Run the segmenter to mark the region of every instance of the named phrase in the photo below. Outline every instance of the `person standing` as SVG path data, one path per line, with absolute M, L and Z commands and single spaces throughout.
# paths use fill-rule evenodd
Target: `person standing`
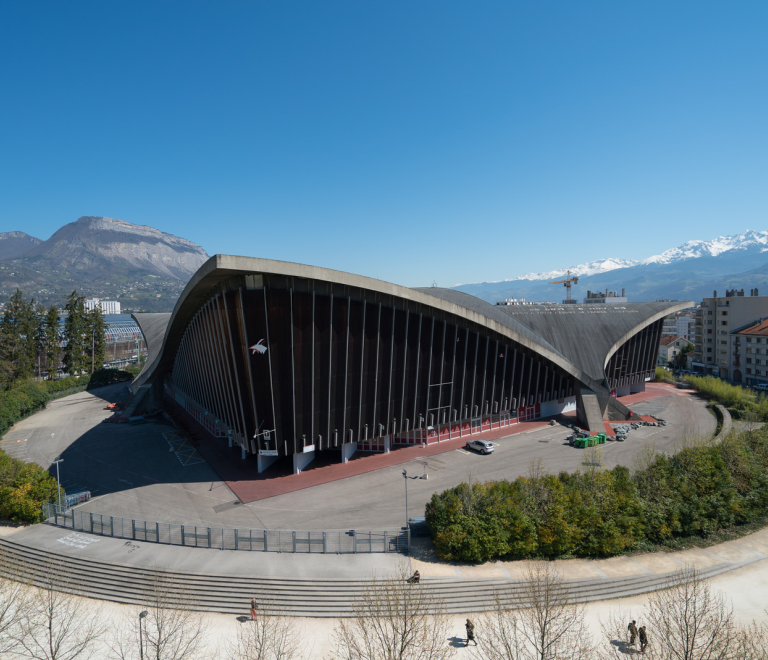
M 642 626 L 639 630 L 639 638 L 641 646 L 641 653 L 644 653 L 647 645 L 648 645 L 648 641 L 646 631 L 646 626 Z
M 475 646 L 478 646 L 474 636 L 474 626 L 470 619 L 467 619 L 465 624 L 467 635 L 467 642 L 465 646 L 468 646 L 470 641 L 474 642 Z
M 635 620 L 632 620 L 628 626 L 628 630 L 630 634 L 630 638 L 629 645 L 634 647 L 638 635 L 638 631 Z
M 250 603 L 251 615 L 251 620 L 255 620 L 258 613 L 257 607 L 257 603 L 255 598 L 252 598 L 252 599 Z

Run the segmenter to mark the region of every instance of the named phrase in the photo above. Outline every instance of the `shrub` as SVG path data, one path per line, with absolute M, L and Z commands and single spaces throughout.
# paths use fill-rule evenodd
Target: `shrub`
M 675 379 L 671 372 L 661 367 L 657 366 L 655 370 L 655 382 L 663 382 L 676 383 Z
M 577 472 L 471 485 L 463 484 L 433 496 L 426 508 L 426 517 L 438 555 L 444 559 L 478 562 L 500 557 L 515 559 L 542 556 L 606 556 L 628 551 L 642 542 L 665 543 L 676 537 L 707 536 L 721 528 L 753 521 L 764 515 L 768 502 L 768 429 L 732 435 L 719 444 L 687 447 L 672 456 L 658 455 L 647 467 L 632 474 L 623 466 L 608 470 L 593 469 Z
M 27 463 L 9 456 L 0 449 L 0 518 L 16 522 L 35 523 L 41 521 L 41 511 L 43 503 L 56 499 L 58 493 L 56 480 L 44 469 L 33 463 Z
M 716 377 L 708 376 L 703 377 L 687 375 L 683 378 L 687 384 L 705 396 L 718 402 L 728 408 L 735 408 L 745 410 L 752 410 L 756 403 L 756 397 L 754 392 L 740 386 L 732 385 Z M 768 412 L 768 402 L 763 404 Z

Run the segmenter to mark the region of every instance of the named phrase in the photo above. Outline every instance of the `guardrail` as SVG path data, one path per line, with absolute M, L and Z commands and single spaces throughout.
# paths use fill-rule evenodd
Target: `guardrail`
M 384 531 L 309 531 L 287 530 L 261 530 L 234 528 L 215 528 L 131 519 L 73 509 L 48 503 L 43 505 L 43 515 L 46 523 L 81 532 L 132 540 L 191 547 L 268 552 L 311 553 L 335 554 L 409 552 L 410 530 Z

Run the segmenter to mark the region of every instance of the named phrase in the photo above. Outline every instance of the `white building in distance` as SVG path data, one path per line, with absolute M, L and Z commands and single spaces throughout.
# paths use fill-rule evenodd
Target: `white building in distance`
M 94 297 L 85 298 L 84 305 L 86 311 L 92 311 L 97 306 L 100 308 L 103 314 L 121 314 L 121 309 L 120 302 L 104 300 Z

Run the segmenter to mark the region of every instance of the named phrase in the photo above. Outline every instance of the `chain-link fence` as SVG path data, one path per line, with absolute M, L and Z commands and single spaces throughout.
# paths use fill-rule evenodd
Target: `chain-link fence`
M 62 507 L 55 504 L 44 504 L 43 515 L 47 523 L 82 532 L 133 540 L 191 547 L 269 552 L 315 553 L 361 553 L 408 552 L 410 535 L 408 530 L 386 531 L 325 531 L 261 530 L 234 528 L 215 528 L 130 519 Z

